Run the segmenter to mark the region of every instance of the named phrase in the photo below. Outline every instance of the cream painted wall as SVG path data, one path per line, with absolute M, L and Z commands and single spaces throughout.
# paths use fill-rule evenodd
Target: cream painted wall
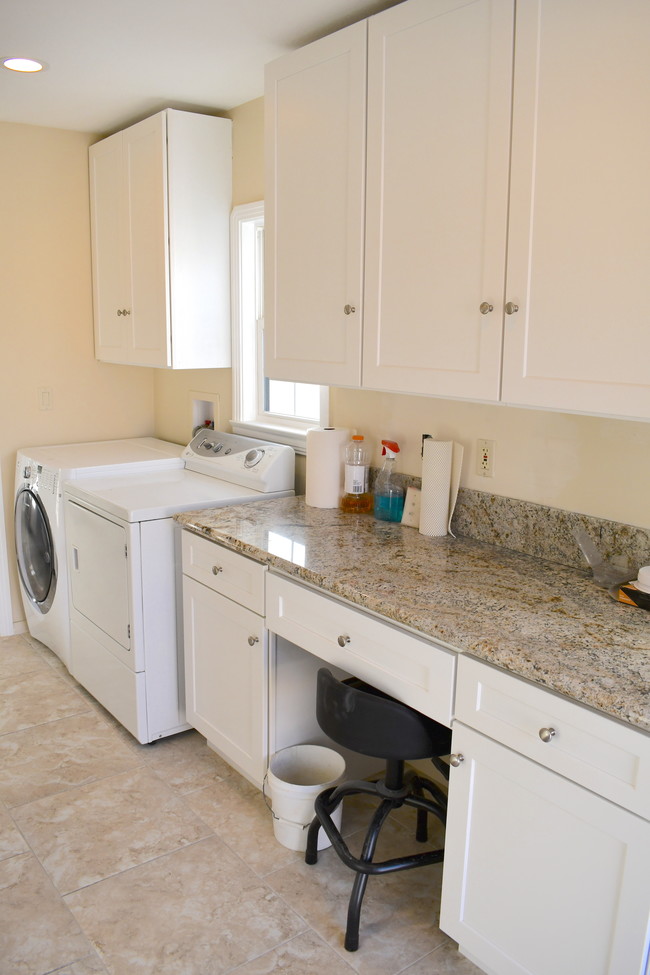
M 227 430 L 232 416 L 232 396 L 231 369 L 219 370 L 175 371 L 156 370 L 154 379 L 155 399 L 156 436 L 176 442 L 189 442 L 194 424 L 193 403 L 201 393 L 213 398 L 217 404 L 216 426 Z M 264 124 L 263 98 L 259 98 L 243 105 L 226 114 L 233 122 L 233 206 L 258 201 L 264 197 Z
M 15 454 L 18 447 L 150 435 L 154 433 L 154 396 L 152 371 L 99 363 L 94 359 L 91 285 L 87 147 L 95 139 L 87 134 L 18 124 L 0 123 L 0 211 L 3 215 L 0 239 L 0 264 L 4 277 L 0 318 L 2 358 L 0 392 L 0 456 L 12 590 L 13 620 L 24 620 L 13 556 L 13 511 Z M 38 391 L 41 386 L 52 389 L 53 409 L 39 410 Z
M 465 446 L 462 486 L 576 511 L 650 528 L 648 489 L 650 482 L 650 423 L 599 418 L 481 404 L 353 390 L 332 389 L 330 423 L 356 428 L 375 444 L 374 464 L 378 464 L 380 438 L 398 439 L 402 446 L 398 470 L 420 475 L 420 439 L 423 432 L 443 439 L 454 438 Z M 232 111 L 234 146 L 234 202 L 243 203 L 263 198 L 264 177 L 263 156 L 263 99 L 258 99 Z M 220 395 L 221 424 L 230 420 L 230 392 L 224 372 L 156 376 L 156 420 L 158 434 L 179 439 L 179 417 L 189 415 L 191 390 L 200 382 Z M 488 479 L 475 475 L 477 437 L 496 440 L 495 477 Z M 297 489 L 301 490 L 303 465 L 299 457 Z

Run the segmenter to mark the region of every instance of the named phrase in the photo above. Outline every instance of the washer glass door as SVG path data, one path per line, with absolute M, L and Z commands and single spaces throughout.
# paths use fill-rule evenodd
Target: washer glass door
M 47 612 L 52 604 L 56 588 L 56 563 L 51 530 L 46 513 L 37 495 L 29 488 L 24 488 L 17 494 L 15 509 L 15 535 L 17 562 L 22 584 L 32 604 L 43 613 Z

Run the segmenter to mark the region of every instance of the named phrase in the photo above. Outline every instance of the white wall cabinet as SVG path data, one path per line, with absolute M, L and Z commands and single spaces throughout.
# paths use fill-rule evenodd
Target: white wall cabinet
M 460 944 L 461 951 L 494 975 L 646 975 L 650 897 L 647 880 L 650 864 L 650 822 L 625 808 L 626 803 L 647 810 L 649 742 L 645 736 L 468 658 L 459 658 L 457 714 L 453 736 L 453 753 L 463 759 L 451 772 L 440 927 Z M 623 804 L 617 804 L 597 794 L 599 782 Z M 574 782 L 556 772 L 558 768 L 573 771 Z M 545 729 L 555 732 L 545 743 L 539 733 Z
M 90 172 L 95 344 L 96 357 L 103 361 L 145 366 L 176 368 L 213 368 L 230 366 L 229 233 L 232 175 L 231 120 L 168 109 L 90 147 Z
M 268 641 L 263 618 L 264 607 L 263 584 L 266 568 L 241 556 L 235 555 L 206 540 L 183 532 L 183 594 L 186 706 L 187 720 L 225 760 L 261 789 L 266 770 L 268 749 Z M 224 590 L 236 598 L 226 598 Z
M 605 1 L 595 15 L 590 0 L 408 0 L 367 20 L 367 85 L 331 52 L 347 32 L 324 39 L 268 67 L 270 236 L 267 271 L 272 299 L 267 306 L 267 373 L 271 377 L 633 417 L 650 417 L 650 331 L 643 292 L 650 253 L 650 199 L 646 188 L 650 134 L 641 121 L 650 112 L 650 70 L 642 41 L 650 30 L 650 9 L 644 0 Z M 342 267 L 349 254 L 347 227 L 356 224 L 365 199 L 365 297 L 359 304 L 354 287 L 342 287 Z M 358 170 L 363 148 L 354 144 L 354 170 L 343 165 L 350 104 L 357 106 L 367 97 L 367 184 L 364 196 Z M 341 339 L 341 306 L 353 307 L 352 352 Z M 327 83 L 323 65 L 338 77 L 335 100 L 322 97 Z M 295 297 L 295 315 L 285 324 L 282 294 Z M 337 166 L 320 145 L 328 138 L 339 152 Z M 357 329 L 362 328 L 362 371 L 357 367 Z M 302 145 L 315 148 L 311 158 L 302 153 Z M 362 48 L 361 24 L 354 43 Z M 310 84 L 317 64 L 319 84 Z M 350 365 L 339 366 L 347 352 Z

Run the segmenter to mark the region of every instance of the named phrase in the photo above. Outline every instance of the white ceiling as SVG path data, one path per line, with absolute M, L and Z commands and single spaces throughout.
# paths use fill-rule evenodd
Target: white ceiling
M 218 113 L 263 95 L 263 65 L 285 53 L 400 1 L 396 0 L 0 0 L 0 57 L 32 57 L 46 62 L 48 70 L 24 76 L 0 67 L 0 120 L 107 134 L 166 107 Z

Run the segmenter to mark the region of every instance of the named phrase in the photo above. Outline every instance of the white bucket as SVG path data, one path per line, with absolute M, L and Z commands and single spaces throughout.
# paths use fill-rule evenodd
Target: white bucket
M 307 839 L 307 828 L 314 817 L 314 801 L 318 794 L 336 783 L 342 776 L 345 770 L 345 761 L 342 756 L 332 749 L 323 746 L 302 744 L 288 747 L 278 752 L 272 757 L 267 774 L 275 838 L 288 849 L 305 852 Z M 331 845 L 322 827 L 319 832 L 318 849 L 323 849 Z M 342 805 L 340 805 L 331 817 L 339 830 L 341 825 Z

